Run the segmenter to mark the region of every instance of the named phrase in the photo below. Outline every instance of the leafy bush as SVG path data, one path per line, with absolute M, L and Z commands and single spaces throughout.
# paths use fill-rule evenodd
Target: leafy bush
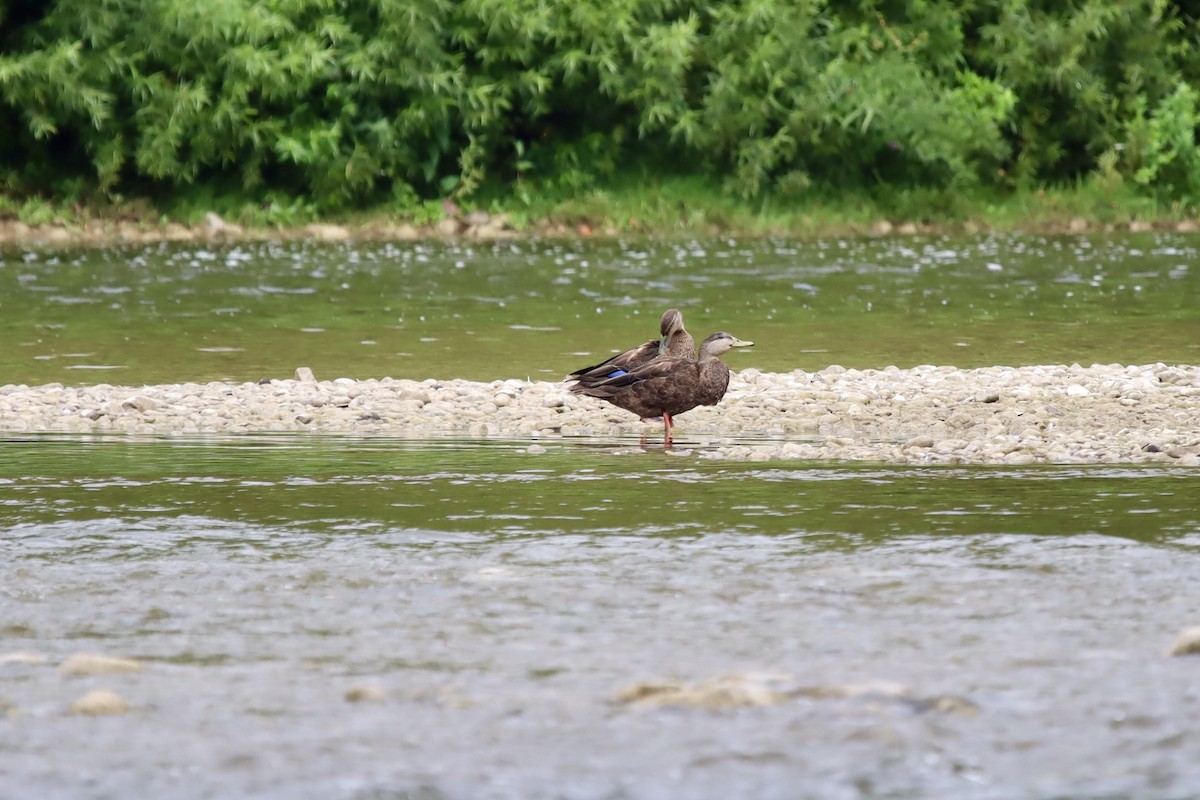
M 1155 193 L 1195 197 L 1194 94 L 1189 112 L 1179 76 L 1200 76 L 1195 20 L 1167 0 L 961 1 L 815 0 L 383 0 L 58 0 L 43 5 L 0 1 L 0 189 L 21 194 L 181 194 L 202 186 L 280 208 L 279 193 L 307 198 L 300 206 L 320 212 L 383 203 L 414 214 L 432 197 L 470 195 L 484 185 L 505 186 L 525 201 L 536 191 L 583 192 L 623 171 L 718 175 L 735 196 L 801 195 L 819 188 L 956 190 L 965 186 L 1074 180 L 1096 169 L 1103 154 L 1140 135 L 1147 144 L 1118 165 Z
M 1068 0 L 1059 4 L 1034 0 L 1013 0 L 1001 3 L 975 3 L 966 24 L 971 35 L 963 52 L 967 65 L 1010 88 L 1018 100 L 1008 137 L 1013 153 L 1012 176 L 1025 184 L 1071 181 L 1094 170 L 1101 154 L 1122 141 L 1125 123 L 1134 114 L 1140 98 L 1153 104 L 1172 90 L 1181 69 L 1200 69 L 1200 55 L 1194 35 L 1196 20 L 1182 17 L 1175 4 L 1161 0 Z
M 1137 182 L 1168 198 L 1174 198 L 1193 206 L 1200 202 L 1200 147 L 1197 143 L 1196 133 L 1200 125 L 1200 97 L 1190 85 L 1181 82 L 1173 92 L 1162 100 L 1147 121 L 1143 105 L 1138 103 L 1138 115 L 1131 129 L 1131 138 L 1140 143 L 1139 151 L 1135 156 L 1141 164 L 1134 176 Z

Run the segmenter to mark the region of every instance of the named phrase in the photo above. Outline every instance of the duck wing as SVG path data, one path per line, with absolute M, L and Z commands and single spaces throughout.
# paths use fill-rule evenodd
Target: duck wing
M 571 378 L 584 379 L 599 379 L 618 376 L 623 373 L 627 373 L 659 356 L 660 339 L 651 339 L 643 344 L 625 351 L 597 364 L 582 368 L 571 373 Z
M 581 393 L 599 397 L 608 397 L 623 389 L 650 381 L 673 381 L 684 377 L 687 372 L 693 372 L 697 362 L 691 359 L 671 356 L 660 356 L 627 370 L 620 370 L 613 374 L 606 374 L 602 371 L 597 371 L 593 374 L 581 375 L 576 383 L 570 387 L 572 392 Z

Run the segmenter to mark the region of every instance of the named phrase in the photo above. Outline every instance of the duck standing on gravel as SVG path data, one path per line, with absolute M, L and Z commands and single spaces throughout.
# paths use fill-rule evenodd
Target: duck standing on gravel
M 726 332 L 716 332 L 701 342 L 699 357 L 661 355 L 628 370 L 618 370 L 616 374 L 592 374 L 596 369 L 582 371 L 570 388 L 572 392 L 602 399 L 638 415 L 645 423 L 662 417 L 664 427 L 664 444 L 670 446 L 673 417 L 701 405 L 716 405 L 724 396 L 730 380 L 730 371 L 719 357 L 730 349 L 753 346 L 753 342 L 741 340 Z
M 661 338 L 650 340 L 639 346 L 629 349 L 598 364 L 576 370 L 568 380 L 589 380 L 622 375 L 662 355 L 695 358 L 695 345 L 693 337 L 685 330 L 682 313 L 678 309 L 670 308 L 662 316 L 660 322 Z

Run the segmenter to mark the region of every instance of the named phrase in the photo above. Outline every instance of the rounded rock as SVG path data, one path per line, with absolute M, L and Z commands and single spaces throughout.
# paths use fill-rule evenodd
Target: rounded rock
M 122 696 L 111 690 L 97 689 L 88 692 L 72 702 L 69 708 L 70 712 L 75 715 L 90 716 L 119 715 L 131 711 L 130 707 Z
M 1168 650 L 1167 655 L 1171 657 L 1189 655 L 1200 654 L 1200 626 L 1195 626 L 1184 629 L 1180 632 Z
M 141 663 L 136 660 L 109 656 L 96 653 L 76 653 L 69 657 L 61 663 L 58 669 L 60 673 L 66 676 L 83 676 L 139 672 L 143 669 Z
M 360 703 L 361 702 L 380 702 L 386 699 L 386 693 L 382 688 L 371 685 L 353 687 L 347 690 L 343 698 L 348 702 Z

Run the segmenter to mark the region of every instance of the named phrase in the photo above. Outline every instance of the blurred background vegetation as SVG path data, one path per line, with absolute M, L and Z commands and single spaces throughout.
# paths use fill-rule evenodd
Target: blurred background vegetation
M 139 200 L 179 217 L 210 208 L 237 214 L 248 208 L 282 221 L 375 209 L 408 216 L 435 215 L 446 196 L 467 207 L 516 209 L 574 208 L 584 217 L 613 191 L 685 208 L 698 195 L 761 209 L 864 201 L 897 216 L 947 215 L 1064 188 L 1091 196 L 1097 205 L 1187 216 L 1200 206 L 1200 3 L 1157 0 L 731 0 L 55 0 L 0 0 L 0 213 L 34 203 L 92 206 Z

